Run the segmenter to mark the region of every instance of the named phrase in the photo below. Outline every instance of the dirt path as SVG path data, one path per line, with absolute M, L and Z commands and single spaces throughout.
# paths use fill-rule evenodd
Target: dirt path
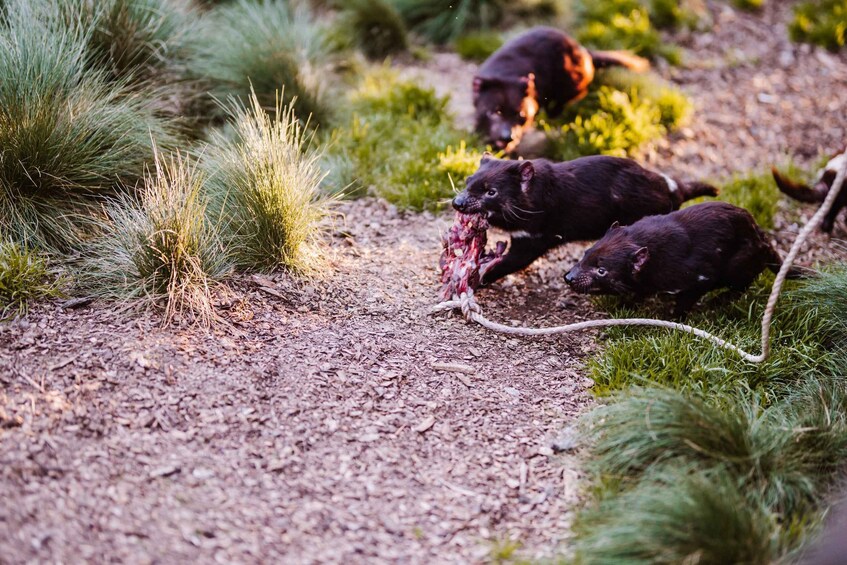
M 596 346 L 590 334 L 527 341 L 492 335 L 455 319 L 426 315 L 435 295 L 439 235 L 449 216 L 401 215 L 372 200 L 345 204 L 347 237 L 339 233 L 332 239 L 333 266 L 326 280 L 306 285 L 283 276 L 245 279 L 218 304 L 225 321 L 212 332 L 158 328 L 156 317 L 119 313 L 110 304 L 63 311 L 57 303 L 39 304 L 26 321 L 0 327 L 0 562 L 99 561 L 149 562 L 472 562 L 484 560 L 495 540 L 520 540 L 526 557 L 552 557 L 562 546 L 578 496 L 577 453 L 551 454 L 551 446 L 569 447 L 561 433 L 592 400 L 580 367 Z M 759 17 L 715 7 L 715 31 L 679 39 L 692 47 L 692 69 L 664 71 L 690 94 L 699 108 L 691 125 L 647 156 L 647 161 L 668 171 L 690 176 L 717 176 L 764 165 L 791 150 L 805 165 L 820 150 L 835 149 L 846 137 L 847 59 L 789 44 L 784 29 L 788 2 L 777 2 Z M 582 249 L 574 244 L 479 297 L 492 318 L 547 326 L 600 315 L 564 289 L 560 277 Z M 450 55 L 438 55 L 418 74 L 448 89 L 466 84 L 471 65 L 456 66 Z M 472 367 L 472 374 L 444 372 L 433 364 L 455 361 Z M 468 121 L 468 93 L 456 98 L 457 113 Z M 788 235 L 797 227 L 780 223 Z
M 69 312 L 47 304 L 23 323 L 3 327 L 0 337 L 1 399 L 0 552 L 8 562 L 106 560 L 138 562 L 189 560 L 335 562 L 467 562 L 482 559 L 492 548 L 489 540 L 520 539 L 530 556 L 552 556 L 567 527 L 577 495 L 573 455 L 551 456 L 550 445 L 590 399 L 578 370 L 591 337 L 522 341 L 487 334 L 456 319 L 434 318 L 424 313 L 436 294 L 438 235 L 445 222 L 430 216 L 403 216 L 368 201 L 348 204 L 347 222 L 352 238 L 335 238 L 335 274 L 322 284 L 304 288 L 285 278 L 246 280 L 224 313 L 231 322 L 214 332 L 160 330 L 152 318 L 113 317 L 105 306 Z M 542 324 L 582 318 L 587 309 L 548 280 L 561 278 L 562 264 L 545 263 L 535 274 L 485 299 L 497 314 Z M 434 370 L 437 362 L 458 362 L 474 368 L 471 375 Z

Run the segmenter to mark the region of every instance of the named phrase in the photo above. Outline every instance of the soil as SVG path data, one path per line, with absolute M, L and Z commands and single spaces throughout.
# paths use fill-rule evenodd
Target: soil
M 163 329 L 155 312 L 139 313 L 114 304 L 80 305 L 57 301 L 36 305 L 26 318 L 0 327 L 0 562 L 392 562 L 481 562 L 496 548 L 519 542 L 521 557 L 549 559 L 566 550 L 570 523 L 581 499 L 580 442 L 574 419 L 595 403 L 583 363 L 597 350 L 596 334 L 574 334 L 555 338 L 521 339 L 491 334 L 452 315 L 429 315 L 438 291 L 439 238 L 452 216 L 400 213 L 381 201 L 366 199 L 342 205 L 343 219 L 332 232 L 327 273 L 309 282 L 284 275 L 242 277 L 217 293 L 216 304 L 221 320 L 210 330 L 178 324 Z M 818 153 L 836 150 L 846 138 L 847 57 L 791 44 L 785 34 L 790 2 L 773 2 L 761 15 L 748 15 L 715 3 L 713 31 L 674 38 L 689 48 L 687 68 L 659 70 L 691 95 L 698 108 L 691 124 L 646 155 L 646 162 L 676 175 L 704 177 L 757 168 L 793 154 L 802 166 L 816 162 Z M 588 301 L 565 290 L 561 277 L 585 246 L 566 245 L 524 272 L 478 294 L 479 301 L 491 319 L 543 327 L 603 316 Z M 457 114 L 466 125 L 470 115 L 469 80 L 474 66 L 439 53 L 427 63 L 406 71 L 456 94 Z M 798 229 L 795 220 L 811 210 L 787 208 L 775 233 L 783 247 Z M 828 237 L 817 236 L 804 258 L 827 256 Z

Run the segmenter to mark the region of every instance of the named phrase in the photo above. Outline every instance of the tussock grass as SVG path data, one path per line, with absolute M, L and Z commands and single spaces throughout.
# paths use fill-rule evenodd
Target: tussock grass
M 763 504 L 749 501 L 748 496 L 729 472 L 719 469 L 703 472 L 680 467 L 672 467 L 652 474 L 635 488 L 618 496 L 607 499 L 581 515 L 575 526 L 578 537 L 576 543 L 577 563 L 677 564 L 682 563 L 724 564 L 729 563 L 768 564 L 781 553 L 778 539 L 774 535 L 774 517 Z
M 274 110 L 278 91 L 284 90 L 284 105 L 296 97 L 300 116 L 304 119 L 311 117 L 312 123 L 323 123 L 330 118 L 332 105 L 327 98 L 333 47 L 328 27 L 315 20 L 311 12 L 304 6 L 283 0 L 267 0 L 260 2 L 249 0 L 238 0 L 212 9 L 205 18 L 201 32 L 204 38 L 196 43 L 192 60 L 192 69 L 199 79 L 206 81 L 210 94 L 220 102 L 236 98 L 247 104 L 253 90 L 264 108 Z
M 444 44 L 456 39 L 468 30 L 487 29 L 497 24 L 502 17 L 506 3 L 502 0 L 392 0 L 411 29 L 435 43 Z
M 394 5 L 387 0 L 347 0 L 342 4 L 343 8 L 338 27 L 346 34 L 351 35 L 352 40 L 367 57 L 372 60 L 379 60 L 396 53 L 405 51 L 409 45 L 405 23 Z
M 836 52 L 847 44 L 847 4 L 842 0 L 808 0 L 797 4 L 794 8 L 794 17 L 789 26 L 789 33 L 792 41 L 813 43 Z
M 72 21 L 78 21 L 91 30 L 88 39 L 89 56 L 96 68 L 104 69 L 110 79 L 146 85 L 152 83 L 172 86 L 180 80 L 186 63 L 188 38 L 193 28 L 192 20 L 196 17 L 189 2 L 180 0 L 61 0 L 64 4 L 67 16 Z
M 236 103 L 230 109 L 234 132 L 231 137 L 219 132 L 213 137 L 204 159 L 210 176 L 207 187 L 214 200 L 215 216 L 223 218 L 222 225 L 226 226 L 227 246 L 233 250 L 233 258 L 239 267 L 249 270 L 272 270 L 281 266 L 301 273 L 313 270 L 321 264 L 317 241 L 321 233 L 320 221 L 327 215 L 330 202 L 320 189 L 324 174 L 320 168 L 321 150 L 316 147 L 313 134 L 296 117 L 293 103 L 284 106 L 278 101 L 272 115 L 268 114 L 254 94 L 248 107 Z
M 174 146 L 176 138 L 173 124 L 157 115 L 156 102 L 143 91 L 129 90 L 108 80 L 106 74 L 89 68 L 87 54 L 90 29 L 66 25 L 57 4 L 51 2 L 11 0 L 0 20 L 0 148 L 0 221 L 9 236 L 19 242 L 62 249 L 78 243 L 96 223 L 96 206 L 91 199 L 92 195 L 108 193 L 123 185 L 134 185 L 142 175 L 144 166 L 152 157 L 154 139 L 164 147 Z
M 59 285 L 48 267 L 47 260 L 36 252 L 12 241 L 0 241 L 0 319 L 27 313 L 29 301 L 45 297 L 59 295 Z
M 451 166 L 448 161 L 443 165 L 441 155 L 450 155 L 451 148 L 458 148 L 466 135 L 455 128 L 446 109 L 447 99 L 438 97 L 432 89 L 423 88 L 411 82 L 399 80 L 396 74 L 386 69 L 381 69 L 366 76 L 358 88 L 350 94 L 349 101 L 352 114 L 346 127 L 340 128 L 333 133 L 327 162 L 346 175 L 335 175 L 331 182 L 338 188 L 345 188 L 351 194 L 372 193 L 385 198 L 400 207 L 418 210 L 431 209 L 453 194 L 447 173 Z
M 156 153 L 155 168 L 145 175 L 138 202 L 127 196 L 121 197 L 107 207 L 110 223 L 107 233 L 90 245 L 85 269 L 81 275 L 82 286 L 96 294 L 110 299 L 139 300 L 147 304 L 163 304 L 164 323 L 168 324 L 176 317 L 191 316 L 202 325 L 209 325 L 213 319 L 211 296 L 212 282 L 229 272 L 229 258 L 214 227 L 206 218 L 207 202 L 203 194 L 204 175 L 191 158 L 179 153 L 167 156 Z
M 541 125 L 548 136 L 550 157 L 565 160 L 587 155 L 604 154 L 620 156 L 635 155 L 647 144 L 684 125 L 690 116 L 691 104 L 682 92 L 656 78 L 636 75 L 625 71 L 615 70 L 600 72 L 586 99 L 568 107 L 563 115 L 554 121 L 542 118 Z
M 843 462 L 847 456 L 847 382 L 843 377 L 811 378 L 777 402 L 765 407 L 760 397 L 746 393 L 708 398 L 660 389 L 635 389 L 611 404 L 591 414 L 594 460 L 591 467 L 599 474 L 620 479 L 606 482 L 616 488 L 580 519 L 580 550 L 589 562 L 616 554 L 622 556 L 636 548 L 653 548 L 646 555 L 635 550 L 642 559 L 655 559 L 654 550 L 661 555 L 679 555 L 679 551 L 717 556 L 704 562 L 749 562 L 748 540 L 770 540 L 767 546 L 755 543 L 766 563 L 794 549 L 802 542 L 804 529 L 816 522 L 831 486 L 843 475 Z M 726 532 L 723 525 L 733 519 L 726 511 L 753 518 Z M 726 547 L 731 553 L 713 554 L 719 547 Z M 646 525 L 642 531 L 632 527 L 640 523 Z M 675 528 L 680 536 L 668 536 Z M 685 514 L 677 513 L 691 503 Z
M 455 50 L 463 59 L 478 62 L 483 62 L 504 44 L 501 34 L 491 31 L 479 31 L 465 34 L 456 39 L 454 46 Z

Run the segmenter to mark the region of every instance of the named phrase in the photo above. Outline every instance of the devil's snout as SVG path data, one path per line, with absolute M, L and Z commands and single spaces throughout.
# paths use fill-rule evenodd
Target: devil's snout
M 465 208 L 467 203 L 467 195 L 463 192 L 454 197 L 452 203 L 453 207 L 458 211 L 462 212 Z

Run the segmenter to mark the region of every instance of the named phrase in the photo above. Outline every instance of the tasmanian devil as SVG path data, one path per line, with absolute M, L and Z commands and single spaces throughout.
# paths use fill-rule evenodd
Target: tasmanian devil
M 782 260 L 747 210 L 722 202 L 707 202 L 665 215 L 648 216 L 624 228 L 614 224 L 597 243 L 585 252 L 583 259 L 566 274 L 565 280 L 576 292 L 641 297 L 667 292 L 676 296 L 675 315 L 682 315 L 710 290 L 725 288 L 735 291 L 744 291 L 766 267 L 778 272 Z
M 453 199 L 453 206 L 462 213 L 484 215 L 491 225 L 511 233 L 511 242 L 507 253 L 488 260 L 480 269 L 481 284 L 488 284 L 506 275 L 524 268 L 552 248 L 569 241 L 599 239 L 613 222 L 628 224 L 648 215 L 666 213 L 678 209 L 682 202 L 698 196 L 717 195 L 717 188 L 698 182 L 685 183 L 643 168 L 633 160 L 606 156 L 590 156 L 556 164 L 544 159 L 515 161 L 496 159 L 486 152 L 477 171 L 466 180 L 466 188 Z
M 473 81 L 473 100 L 475 108 L 476 130 L 490 143 L 509 152 L 514 150 L 524 132 L 532 127 L 536 115 L 541 107 L 552 117 L 559 115 L 566 104 L 584 98 L 594 77 L 595 69 L 610 66 L 623 66 L 641 72 L 650 67 L 645 59 L 620 51 L 589 51 L 561 31 L 547 27 L 535 27 L 507 42 L 483 63 Z
M 847 157 L 847 146 L 843 151 L 831 158 L 827 164 L 818 172 L 812 187 L 801 184 L 784 177 L 776 168 L 772 169 L 773 176 L 780 191 L 792 198 L 802 202 L 813 203 L 820 203 L 824 201 L 837 175 L 838 171 L 842 168 Z M 828 233 L 832 231 L 837 217 L 842 208 L 847 207 L 847 187 L 846 185 L 838 195 L 832 207 L 820 224 L 822 230 Z

